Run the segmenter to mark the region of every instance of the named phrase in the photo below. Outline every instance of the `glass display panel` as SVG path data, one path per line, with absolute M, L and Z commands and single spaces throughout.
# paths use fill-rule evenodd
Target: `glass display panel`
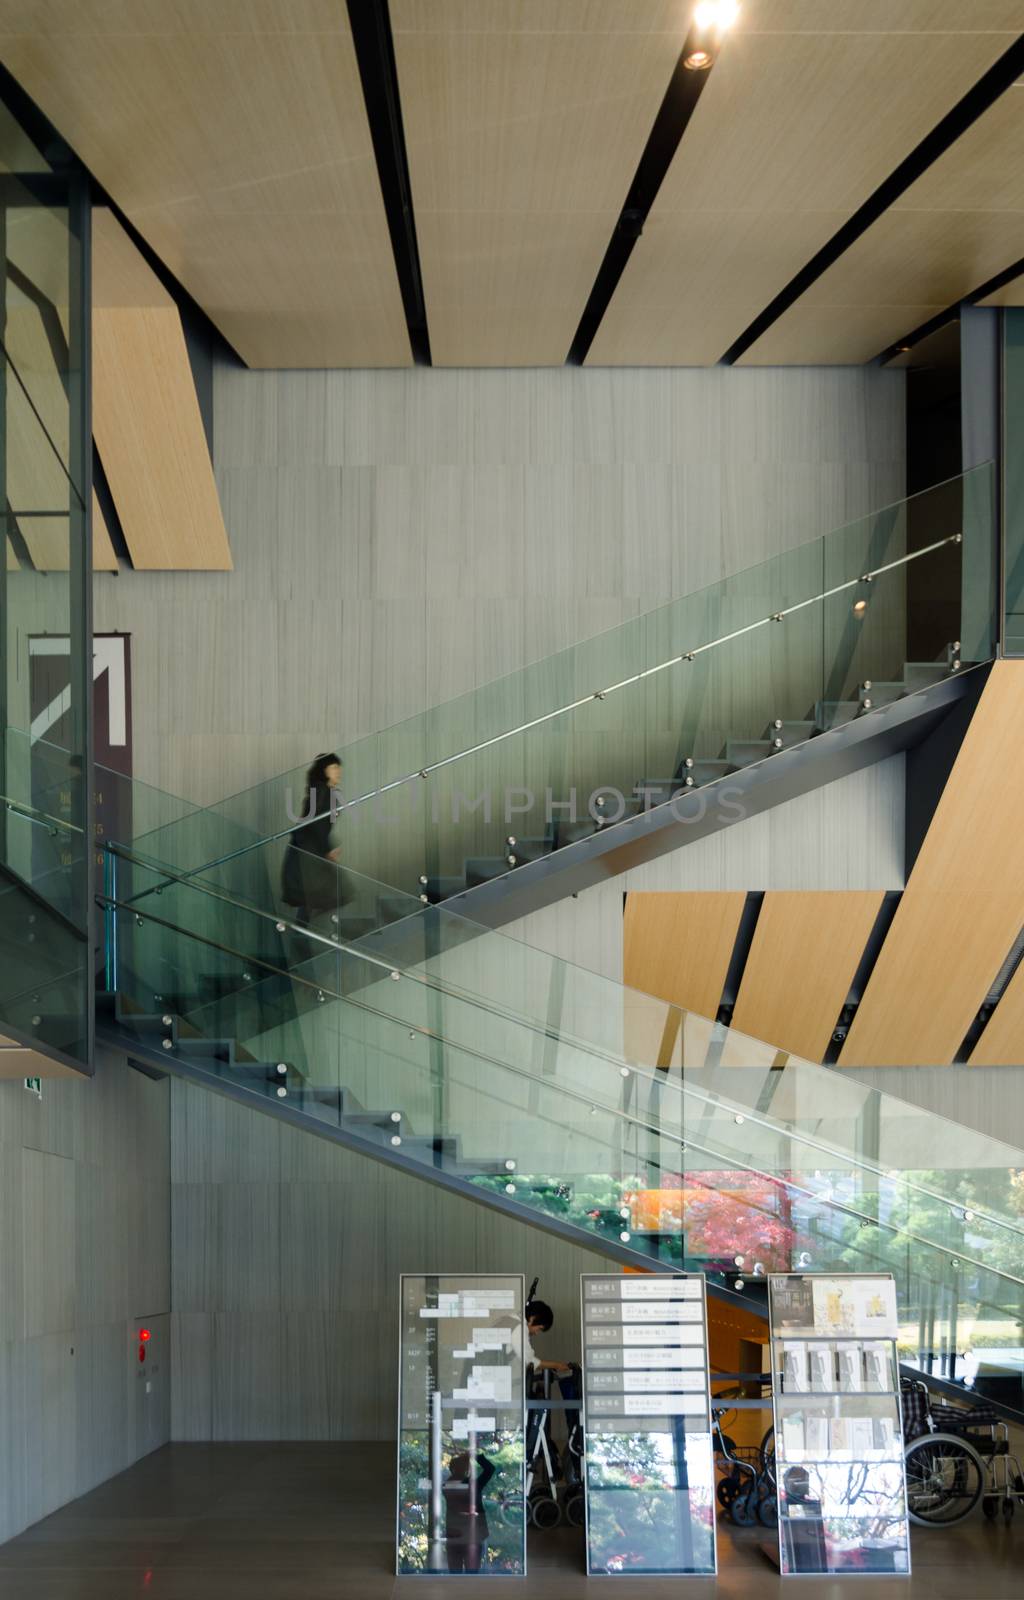
M 847 1275 L 770 1275 L 769 1314 L 773 1378 L 776 1470 L 779 1512 L 780 1563 L 783 1574 L 909 1574 L 910 1564 L 897 1348 L 897 1299 L 895 1279 L 889 1274 Z
M 398 1485 L 396 1572 L 401 1575 L 525 1576 L 524 1415 L 524 1278 L 520 1275 L 403 1275 L 401 1279 Z
M 713 1461 L 707 1353 L 704 1275 L 584 1275 L 581 1280 L 584 1353 L 585 1475 L 587 1517 L 587 1570 L 589 1575 L 714 1574 L 716 1570 Z

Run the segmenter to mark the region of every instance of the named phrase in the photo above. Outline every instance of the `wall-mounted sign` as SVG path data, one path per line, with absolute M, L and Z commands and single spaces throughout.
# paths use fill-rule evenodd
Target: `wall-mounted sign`
M 525 1286 L 523 1275 L 403 1275 L 401 1279 L 397 1549 L 396 1572 L 401 1575 L 469 1574 L 504 1577 L 525 1575 L 524 1416 L 523 1310 Z
M 132 840 L 132 743 L 131 636 L 126 634 L 95 634 L 93 641 L 93 684 L 92 729 L 96 777 L 93 798 L 94 857 L 98 886 L 102 888 L 103 848 L 107 839 Z M 71 742 L 71 678 L 70 641 L 67 635 L 32 635 L 28 639 L 33 803 L 49 815 L 78 824 L 83 802 L 75 792 L 76 766 L 66 758 Z M 34 866 L 33 881 L 59 878 L 54 869 L 70 867 L 75 848 L 74 835 L 59 835 L 54 843 L 42 831 L 33 838 Z
M 897 1349 L 897 1311 L 895 1283 L 891 1275 L 770 1275 L 769 1306 L 781 1571 L 785 1574 L 910 1574 L 910 1560 Z
M 708 1575 L 716 1572 L 713 1459 L 707 1347 L 704 1275 L 586 1275 L 582 1279 L 582 1297 L 588 1574 L 622 1576 L 647 1573 Z

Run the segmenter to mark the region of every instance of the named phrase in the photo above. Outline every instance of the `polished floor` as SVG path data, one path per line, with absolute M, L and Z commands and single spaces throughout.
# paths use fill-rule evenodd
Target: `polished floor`
M 458 1595 L 463 1600 L 514 1590 L 536 1600 L 575 1600 L 612 1591 L 623 1600 L 679 1600 L 679 1596 L 776 1599 L 784 1586 L 758 1548 L 764 1535 L 720 1529 L 718 1580 L 586 1579 L 581 1573 L 581 1535 L 568 1529 L 531 1536 L 527 1581 L 393 1577 L 394 1453 L 390 1445 L 169 1445 L 0 1548 L 0 1600 L 252 1600 L 385 1600 Z M 1004 1600 L 1020 1596 L 1024 1582 L 1024 1512 L 1010 1528 L 985 1523 L 979 1514 L 949 1532 L 914 1530 L 912 1579 L 790 1580 L 785 1589 L 805 1600 L 837 1600 L 864 1585 L 874 1600 Z

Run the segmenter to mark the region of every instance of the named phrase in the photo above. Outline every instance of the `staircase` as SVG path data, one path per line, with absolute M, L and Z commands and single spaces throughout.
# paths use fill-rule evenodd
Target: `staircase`
M 988 611 L 980 622 L 973 599 L 944 607 L 941 625 L 915 598 L 930 593 L 969 597 L 976 542 L 989 536 L 971 517 L 973 475 L 914 497 L 339 751 L 343 764 L 338 838 L 344 859 L 332 913 L 347 938 L 362 938 L 410 913 L 410 902 L 444 906 L 463 919 L 494 927 L 921 742 L 971 689 L 992 654 Z M 244 901 L 273 910 L 278 904 L 283 852 L 306 803 L 304 772 L 289 773 L 133 839 L 135 853 L 187 875 L 198 875 Z M 362 884 L 391 886 L 391 902 L 376 887 L 364 896 Z M 959 614 L 960 638 L 944 631 Z
M 303 1128 L 633 1265 L 706 1272 L 713 1293 L 761 1308 L 765 1275 L 774 1270 L 892 1270 L 900 1288 L 904 1362 L 955 1382 L 972 1352 L 991 1368 L 974 1386 L 1011 1410 L 1024 1412 L 1020 1378 L 1024 1220 L 1014 1208 L 1013 1174 L 1024 1167 L 1024 1155 L 716 1025 L 566 966 L 499 934 L 480 932 L 441 963 L 432 957 L 393 967 L 361 948 L 308 935 L 305 957 L 284 966 L 294 931 L 286 928 L 276 963 L 254 959 L 242 922 L 265 919 L 251 908 L 232 906 L 230 939 L 194 933 L 224 901 L 196 882 L 176 884 L 158 923 L 128 906 L 114 908 L 119 946 L 117 987 L 100 998 L 96 1037 L 149 1072 L 172 1072 Z M 666 1070 L 649 1066 L 670 1019 L 677 1023 L 679 1060 Z M 433 908 L 419 915 L 422 928 L 446 916 Z M 169 1000 L 167 974 L 179 985 Z

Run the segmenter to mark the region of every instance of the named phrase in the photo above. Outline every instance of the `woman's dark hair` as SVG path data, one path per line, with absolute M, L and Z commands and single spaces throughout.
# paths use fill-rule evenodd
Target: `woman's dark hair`
M 530 1300 L 524 1308 L 524 1318 L 527 1322 L 536 1321 L 540 1323 L 542 1331 L 549 1331 L 553 1325 L 554 1319 L 553 1311 L 548 1304 L 540 1300 Z
M 307 790 L 317 791 L 322 788 L 326 789 L 328 785 L 326 775 L 326 769 L 331 765 L 341 765 L 339 756 L 334 753 L 320 753 L 314 759 L 307 773 Z

